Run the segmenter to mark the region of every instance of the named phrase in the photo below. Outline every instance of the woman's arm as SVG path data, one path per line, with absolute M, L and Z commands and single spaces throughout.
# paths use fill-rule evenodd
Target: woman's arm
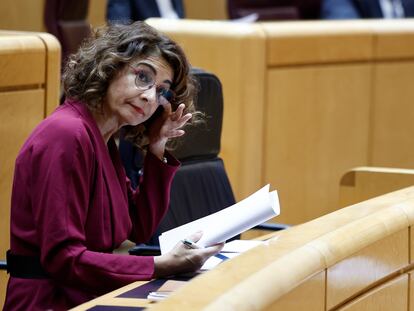
M 130 205 L 129 209 L 132 221 L 133 229 L 129 238 L 136 243 L 146 243 L 155 231 L 168 209 L 169 205 L 170 192 L 172 180 L 180 164 L 174 157 L 167 152 L 164 154 L 167 160 L 166 164 L 150 152 L 148 152 L 144 161 L 143 174 L 137 190 L 135 192 L 129 187 L 129 197 Z

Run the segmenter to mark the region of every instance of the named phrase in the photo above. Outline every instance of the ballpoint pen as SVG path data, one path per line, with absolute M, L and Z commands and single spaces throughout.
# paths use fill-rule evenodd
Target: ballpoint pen
M 184 239 L 180 241 L 187 247 L 193 249 L 199 249 L 200 247 L 195 243 L 187 239 Z M 218 253 L 213 256 L 224 261 L 225 260 L 229 259 L 230 258 L 222 254 Z

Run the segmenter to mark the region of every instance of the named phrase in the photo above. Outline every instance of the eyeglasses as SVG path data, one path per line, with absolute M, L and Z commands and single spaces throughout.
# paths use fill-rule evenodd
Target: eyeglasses
M 129 65 L 133 70 L 136 76 L 135 79 L 135 84 L 138 89 L 144 91 L 151 89 L 155 86 L 156 88 L 156 96 L 158 105 L 164 105 L 168 103 L 166 102 L 170 102 L 176 97 L 173 91 L 167 88 L 160 86 L 156 86 L 156 75 L 154 71 L 145 64 L 140 64 L 136 67 L 132 67 L 134 66 Z

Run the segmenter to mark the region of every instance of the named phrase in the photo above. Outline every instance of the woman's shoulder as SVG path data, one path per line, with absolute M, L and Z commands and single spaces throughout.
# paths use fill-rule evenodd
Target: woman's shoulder
M 76 148 L 80 146 L 83 148 L 88 148 L 88 145 L 91 145 L 94 136 L 94 131 L 90 121 L 86 118 L 78 111 L 72 107 L 63 105 L 59 107 L 49 116 L 38 125 L 32 133 L 26 143 L 26 145 L 36 145 L 37 147 L 46 146 L 49 148 L 60 148 L 67 149 Z
M 47 137 L 59 139 L 81 139 L 88 136 L 88 129 L 89 125 L 82 117 L 82 116 L 72 111 L 66 107 L 62 107 L 61 109 L 58 109 L 52 114 L 40 123 L 37 130 L 43 135 Z
M 96 157 L 96 139 L 90 129 L 87 121 L 80 115 L 64 107 L 60 107 L 37 126 L 23 145 L 16 159 L 16 166 L 20 163 L 54 163 L 57 161 L 70 165 L 74 158 L 78 158 L 87 163 L 92 163 Z

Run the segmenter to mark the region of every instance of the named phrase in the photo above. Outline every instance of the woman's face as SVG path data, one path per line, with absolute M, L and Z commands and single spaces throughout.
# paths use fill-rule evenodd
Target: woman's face
M 118 73 L 109 85 L 104 108 L 107 116 L 117 123 L 118 128 L 125 125 L 130 125 L 135 126 L 145 121 L 150 118 L 157 108 L 159 104 L 162 104 L 165 100 L 162 94 L 168 93 L 172 83 L 173 75 L 173 71 L 169 64 L 162 58 L 154 56 L 150 56 L 133 62 Z

